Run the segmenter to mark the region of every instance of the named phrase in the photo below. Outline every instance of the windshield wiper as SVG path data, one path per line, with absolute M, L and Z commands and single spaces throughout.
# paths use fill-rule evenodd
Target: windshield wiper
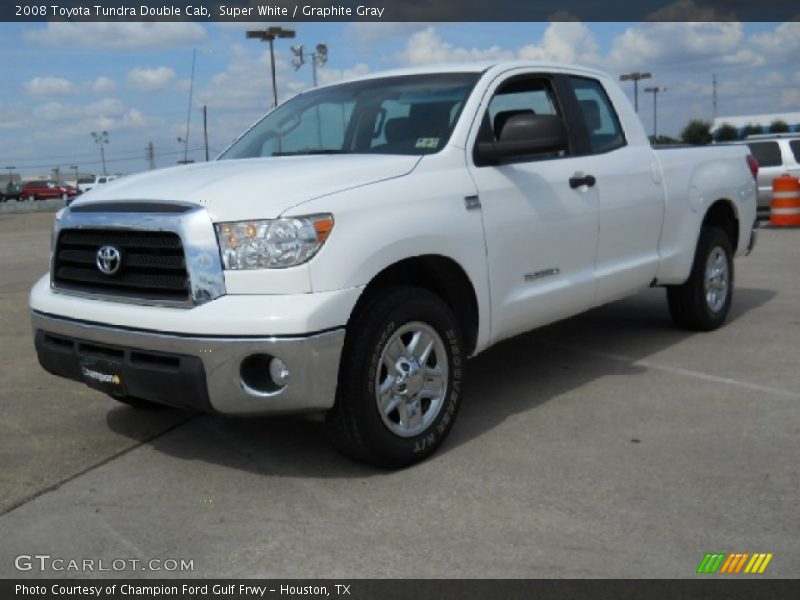
M 349 153 L 349 150 L 335 149 L 313 148 L 303 149 L 303 150 L 279 152 L 273 152 L 270 156 L 286 156 L 309 155 L 340 154 Z

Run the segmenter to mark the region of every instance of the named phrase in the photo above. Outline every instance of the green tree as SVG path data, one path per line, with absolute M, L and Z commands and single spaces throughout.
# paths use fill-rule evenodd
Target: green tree
M 789 132 L 789 128 L 788 124 L 784 121 L 780 119 L 776 119 L 770 124 L 769 131 L 771 133 L 785 133 Z
M 714 137 L 717 142 L 724 142 L 737 141 L 739 138 L 738 130 L 732 125 L 726 122 L 721 124 L 719 128 L 715 131 Z
M 711 124 L 707 121 L 699 119 L 693 119 L 685 126 L 681 134 L 681 140 L 685 143 L 693 145 L 706 145 L 711 143 L 712 137 L 710 130 Z
M 741 135 L 741 139 L 744 139 L 751 135 L 756 135 L 763 134 L 763 127 L 751 123 L 746 125 L 742 128 Z

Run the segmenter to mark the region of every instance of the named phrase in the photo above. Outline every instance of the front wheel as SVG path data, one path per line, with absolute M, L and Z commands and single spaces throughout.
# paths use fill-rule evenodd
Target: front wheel
M 734 267 L 731 243 L 726 233 L 719 228 L 707 227 L 702 230 L 690 276 L 683 285 L 667 287 L 667 297 L 671 315 L 676 323 L 689 329 L 701 331 L 710 331 L 718 328 L 724 323 L 731 305 L 734 281 Z
M 419 462 L 434 452 L 451 430 L 460 402 L 463 359 L 463 348 L 458 324 L 451 310 L 439 297 L 424 289 L 408 287 L 394 287 L 381 290 L 356 315 L 349 326 L 339 374 L 336 402 L 327 419 L 328 436 L 337 449 L 354 459 L 388 468 L 399 468 Z

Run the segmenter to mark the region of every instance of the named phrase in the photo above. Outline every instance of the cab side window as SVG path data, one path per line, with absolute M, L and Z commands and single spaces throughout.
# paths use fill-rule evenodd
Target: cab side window
M 550 80 L 541 76 L 523 76 L 510 79 L 499 86 L 493 96 L 482 119 L 476 143 L 500 142 L 505 128 L 511 119 L 523 115 L 555 117 L 562 118 Z M 516 160 L 537 160 L 561 157 L 568 153 L 565 149 L 556 151 L 540 152 L 533 154 L 520 154 Z
M 608 152 L 626 145 L 626 141 L 617 115 L 602 85 L 597 80 L 572 76 L 570 80 L 587 128 L 591 151 L 596 154 Z

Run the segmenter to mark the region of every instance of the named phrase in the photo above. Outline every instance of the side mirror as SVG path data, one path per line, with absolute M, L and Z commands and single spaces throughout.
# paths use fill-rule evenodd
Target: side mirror
M 475 157 L 478 164 L 487 164 L 515 158 L 568 150 L 568 136 L 561 117 L 552 115 L 518 114 L 510 117 L 502 129 L 499 140 L 495 142 L 481 142 L 476 145 Z

